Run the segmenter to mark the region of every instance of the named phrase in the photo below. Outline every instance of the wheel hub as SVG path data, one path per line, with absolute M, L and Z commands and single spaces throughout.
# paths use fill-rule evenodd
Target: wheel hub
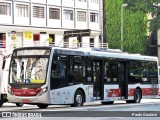
M 77 95 L 76 97 L 76 101 L 80 107 L 81 103 L 82 105 L 82 96 L 81 95 Z

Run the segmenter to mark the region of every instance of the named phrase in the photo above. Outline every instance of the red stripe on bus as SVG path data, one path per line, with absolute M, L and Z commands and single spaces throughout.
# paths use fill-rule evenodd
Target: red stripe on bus
M 116 97 L 120 96 L 120 92 L 121 94 L 120 89 L 110 89 L 109 94 L 108 92 L 108 97 Z
M 17 89 L 11 88 L 12 91 L 15 96 L 36 96 L 37 94 L 41 89 L 42 88 L 32 89 Z
M 142 94 L 142 96 L 151 95 L 158 95 L 159 93 L 159 89 L 157 88 L 141 88 Z M 121 90 L 119 89 L 110 89 L 110 90 L 107 97 L 120 97 L 121 95 Z M 128 95 L 129 96 L 134 96 L 135 88 L 131 88 L 130 90 L 129 88 Z

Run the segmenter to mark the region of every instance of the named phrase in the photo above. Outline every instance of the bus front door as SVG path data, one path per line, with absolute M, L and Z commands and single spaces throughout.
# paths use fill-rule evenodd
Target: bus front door
M 120 94 L 122 98 L 123 99 L 127 99 L 128 97 L 128 84 L 127 79 L 128 75 L 127 77 L 128 73 L 127 75 L 127 62 L 119 62 L 118 65 L 119 81 Z
M 96 60 L 94 60 L 93 63 L 93 96 L 95 100 L 101 100 L 102 98 L 103 93 L 102 90 L 103 89 L 102 86 L 103 88 L 102 83 L 102 76 L 101 78 L 102 74 L 102 67 L 103 69 L 102 65 L 102 61 Z

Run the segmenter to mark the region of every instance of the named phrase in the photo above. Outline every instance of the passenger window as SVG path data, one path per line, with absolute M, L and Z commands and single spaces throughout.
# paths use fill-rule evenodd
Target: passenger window
M 66 77 L 66 60 L 67 62 L 66 56 L 56 56 L 53 58 L 52 69 L 52 78 L 56 78 L 59 77 L 57 78 Z
M 82 82 L 86 79 L 84 78 L 85 76 L 85 66 L 83 57 L 79 56 L 70 56 L 70 77 L 71 81 L 76 82 Z
M 86 63 L 87 69 L 87 73 L 86 77 L 87 77 L 86 81 L 89 82 L 93 82 L 92 75 L 92 60 L 89 58 L 87 58 L 86 61 L 87 65 Z
M 118 76 L 117 78 L 118 75 L 117 70 L 118 72 L 117 67 L 118 69 L 117 62 L 105 62 L 104 65 L 104 82 L 107 83 L 117 83 L 118 81 Z
M 157 84 L 158 80 L 158 76 L 157 71 L 158 73 L 157 64 L 156 62 L 148 61 L 130 61 L 129 63 L 128 70 L 129 68 L 128 78 L 130 83 L 142 82 L 143 83 L 152 83 Z

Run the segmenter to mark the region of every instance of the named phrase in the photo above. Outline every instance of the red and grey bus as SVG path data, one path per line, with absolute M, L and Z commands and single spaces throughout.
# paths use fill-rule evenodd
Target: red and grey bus
M 102 104 L 112 104 L 116 101 L 120 100 L 124 100 L 128 103 L 140 103 L 141 99 L 146 98 L 154 98 L 158 96 L 158 61 L 157 57 L 145 56 L 137 54 L 130 54 L 114 50 L 92 49 L 80 49 L 63 48 L 46 46 L 44 47 L 25 47 L 14 49 L 11 59 L 10 67 L 9 71 L 8 84 L 8 98 L 9 102 L 16 103 L 21 103 L 37 105 L 40 108 L 46 108 L 50 105 L 61 105 L 82 106 L 86 102 L 101 101 Z

